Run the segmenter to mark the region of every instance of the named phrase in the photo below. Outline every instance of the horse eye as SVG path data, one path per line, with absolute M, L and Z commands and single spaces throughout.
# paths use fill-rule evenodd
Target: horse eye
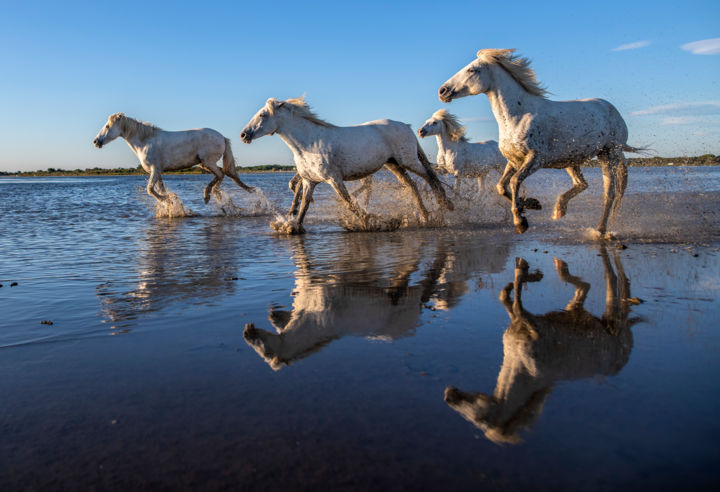
M 109 129 L 109 125 L 107 125 L 106 124 L 105 129 Z

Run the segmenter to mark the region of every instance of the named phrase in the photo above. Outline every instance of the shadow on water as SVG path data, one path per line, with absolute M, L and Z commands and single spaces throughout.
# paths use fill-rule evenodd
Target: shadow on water
M 293 257 L 296 266 L 292 310 L 271 308 L 268 318 L 277 333 L 248 324 L 244 331 L 245 341 L 275 370 L 315 353 L 333 341 L 348 336 L 363 337 L 368 339 L 389 341 L 415 334 L 423 309 L 450 309 L 470 290 L 468 284 L 478 272 L 491 273 L 501 271 L 506 263 L 510 248 L 508 244 L 457 245 L 451 237 L 417 231 L 413 233 L 366 234 L 342 234 L 329 251 L 313 252 L 313 246 L 302 237 L 294 238 Z
M 600 252 L 605 281 L 605 312 L 599 317 L 588 312 L 584 305 L 591 284 L 571 274 L 566 263 L 556 258 L 554 262 L 558 277 L 575 287 L 574 295 L 563 311 L 553 311 L 540 315 L 528 312 L 523 306 L 521 293 L 528 283 L 540 282 L 544 276 L 539 270 L 530 274 L 528 262 L 521 258 L 516 259 L 514 279 L 501 290 L 499 298 L 511 321 L 503 336 L 504 359 L 493 394 L 466 392 L 451 386 L 445 389 L 445 400 L 448 405 L 484 432 L 485 437 L 494 442 L 515 444 L 521 442 L 520 431 L 532 427 L 542 412 L 546 400 L 557 382 L 602 376 L 612 376 L 621 371 L 628 361 L 633 346 L 632 325 L 641 320 L 630 316 L 630 305 L 635 302 L 630 296 L 630 282 L 626 276 L 618 252 L 612 252 L 617 274 L 614 270 L 607 248 L 601 247 Z

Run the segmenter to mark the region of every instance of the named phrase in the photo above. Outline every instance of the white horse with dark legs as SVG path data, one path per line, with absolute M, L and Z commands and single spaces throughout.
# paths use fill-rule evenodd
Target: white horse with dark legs
M 197 165 L 204 170 L 213 174 L 214 178 L 204 190 L 204 201 L 208 202 L 211 194 L 226 175 L 246 191 L 253 192 L 255 188 L 245 185 L 238 177 L 229 139 L 214 130 L 206 128 L 181 131 L 164 131 L 150 124 L 138 121 L 121 113 L 110 115 L 106 124 L 93 140 L 94 145 L 99 148 L 119 137 L 123 137 L 140 161 L 142 166 L 150 175 L 147 186 L 147 192 L 160 202 L 166 199 L 165 189 L 161 176 L 162 171 L 182 169 Z M 221 169 L 216 164 L 221 158 L 224 163 Z
M 351 212 L 357 216 L 369 229 L 374 219 L 358 205 L 347 190 L 344 181 L 361 179 L 374 173 L 385 166 L 411 191 L 424 221 L 428 221 L 428 212 L 421 198 L 416 185 L 406 171 L 412 172 L 425 179 L 432 189 L 439 204 L 451 210 L 453 206 L 409 126 L 400 122 L 389 120 L 379 120 L 352 127 L 338 127 L 318 118 L 302 98 L 281 101 L 271 98 L 256 114 L 241 132 L 242 142 L 249 143 L 265 135 L 277 133 L 292 150 L 297 171 L 302 179 L 302 201 L 297 215 L 288 232 L 299 233 L 315 187 L 318 183 L 326 182 L 336 191 Z
M 628 131 L 624 121 L 614 106 L 601 98 L 572 101 L 552 101 L 545 98 L 546 92 L 539 84 L 527 58 L 518 57 L 513 50 L 486 49 L 478 51 L 476 58 L 440 87 L 438 94 L 441 101 L 449 102 L 457 98 L 484 93 L 488 96 L 499 130 L 499 149 L 509 161 L 497 186 L 498 192 L 511 201 L 514 225 L 518 233 L 526 232 L 528 226 L 523 209 L 540 209 L 540 204 L 536 199 L 519 197 L 518 188 L 526 177 L 542 168 L 566 169 L 573 182 L 573 187 L 558 197 L 552 219 L 559 219 L 565 215 L 568 201 L 586 188 L 587 184 L 580 169 L 581 164 L 596 156 L 601 163 L 604 183 L 604 206 L 598 230 L 601 235 L 607 236 L 608 219 L 616 214 L 627 184 L 627 170 L 622 151 L 637 152 L 643 149 L 627 146 Z
M 465 128 L 458 122 L 457 117 L 442 109 L 435 112 L 418 131 L 418 137 L 423 138 L 435 135 L 438 143 L 437 165 L 455 177 L 454 189 L 457 190 L 459 181 L 464 178 L 477 178 L 479 192 L 482 192 L 484 179 L 491 170 L 496 170 L 500 175 L 508 162 L 498 148 L 498 143 L 492 140 L 474 143 L 469 142 L 465 134 Z

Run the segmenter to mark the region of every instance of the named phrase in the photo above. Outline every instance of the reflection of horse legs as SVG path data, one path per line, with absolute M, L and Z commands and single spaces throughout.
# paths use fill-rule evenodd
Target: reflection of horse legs
M 566 168 L 567 173 L 569 174 L 573 182 L 573 186 L 567 191 L 559 196 L 555 205 L 552 218 L 556 220 L 562 218 L 566 213 L 568 201 L 586 189 L 588 185 L 578 164 Z
M 420 196 L 418 189 L 414 181 L 409 176 L 406 170 L 395 163 L 387 162 L 386 166 L 404 186 L 410 190 L 420 211 L 423 222 L 427 222 L 429 215 Z
M 543 278 L 543 274 L 538 270 L 534 273 L 529 273 L 529 266 L 526 260 L 520 258 L 516 258 L 516 264 L 514 274 L 514 281 L 508 284 L 500 291 L 499 299 L 513 322 L 523 311 L 521 298 L 522 284 L 529 282 L 538 282 Z M 514 290 L 514 299 L 510 302 L 510 292 Z
M 568 266 L 564 261 L 554 258 L 555 267 L 559 278 L 563 281 L 572 284 L 575 288 L 575 292 L 572 299 L 565 308 L 565 311 L 571 312 L 577 310 L 582 310 L 590 288 L 590 284 L 577 277 L 570 274 Z

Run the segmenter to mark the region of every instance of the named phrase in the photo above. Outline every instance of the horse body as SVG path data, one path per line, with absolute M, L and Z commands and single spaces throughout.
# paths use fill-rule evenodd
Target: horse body
M 453 387 L 446 388 L 445 400 L 454 409 L 485 432 L 486 436 L 493 441 L 515 443 L 520 441 L 519 431 L 532 425 L 542 411 L 544 403 L 557 382 L 617 374 L 627 363 L 633 344 L 631 327 L 638 319 L 629 317 L 630 284 L 625 276 L 618 254 L 614 254 L 618 275 L 614 272 L 607 251 L 603 247 L 601 254 L 605 272 L 606 310 L 600 318 L 585 310 L 584 303 L 591 285 L 569 273 L 567 264 L 559 260 L 554 260 L 558 276 L 575 287 L 575 294 L 564 310 L 538 315 L 526 311 L 522 305 L 521 294 L 524 284 L 542 279 L 542 273 L 528 273 L 528 265 L 523 259 L 517 259 L 514 282 L 509 283 L 500 293 L 500 299 L 511 321 L 503 336 L 504 359 L 493 394 L 464 392 Z
M 468 142 L 465 133 L 465 129 L 460 125 L 455 116 L 444 110 L 438 110 L 424 124 L 418 131 L 418 135 L 422 138 L 432 135 L 436 136 L 438 148 L 437 165 L 456 177 L 455 189 L 458 185 L 458 179 L 465 178 L 477 178 L 479 191 L 482 191 L 484 178 L 492 169 L 501 174 L 508 160 L 500 152 L 497 142 L 492 140 L 473 143 Z
M 185 169 L 196 165 L 215 175 L 204 191 L 204 199 L 207 204 L 211 194 L 226 175 L 247 191 L 254 191 L 253 187 L 246 186 L 238 177 L 229 139 L 212 129 L 206 128 L 181 131 L 165 131 L 146 123 L 140 122 L 121 113 L 117 113 L 109 116 L 108 121 L 92 142 L 99 148 L 119 137 L 123 137 L 138 158 L 144 170 L 150 174 L 146 191 L 160 202 L 166 199 L 164 186 L 161 176 L 162 171 Z M 222 169 L 216 164 L 221 158 L 223 162 Z
M 568 201 L 588 187 L 579 165 L 596 156 L 601 163 L 604 181 L 604 204 L 598 231 L 606 235 L 608 220 L 618 211 L 627 183 L 627 171 L 623 151 L 636 152 L 640 150 L 627 145 L 628 132 L 626 124 L 613 105 L 603 99 L 593 99 L 570 101 L 552 101 L 545 98 L 546 91 L 540 87 L 527 59 L 515 57 L 512 50 L 480 50 L 477 58 L 445 83 L 439 90 L 440 101 L 449 102 L 456 98 L 486 93 L 499 128 L 499 149 L 509 161 L 497 186 L 499 193 L 510 200 L 517 232 L 525 232 L 528 222 L 522 214 L 525 208 L 540 209 L 540 203 L 532 198 L 523 199 L 519 197 L 518 188 L 525 178 L 541 168 L 565 168 L 573 182 L 573 187 L 558 197 L 553 214 L 554 220 L 565 216 Z
M 415 184 L 408 175 L 407 170 L 427 180 L 435 193 L 436 199 L 448 209 L 452 209 L 452 203 L 446 198 L 442 185 L 432 169 L 409 126 L 400 122 L 389 120 L 378 120 L 351 127 L 337 127 L 317 118 L 302 99 L 291 99 L 284 101 L 269 99 L 243 130 L 241 137 L 244 143 L 248 143 L 267 134 L 278 134 L 293 152 L 297 173 L 302 179 L 302 201 L 297 217 L 297 232 L 299 232 L 315 186 L 322 182 L 328 183 L 338 194 L 352 212 L 364 221 L 369 220 L 369 215 L 359 207 L 348 192 L 344 182 L 367 177 L 385 166 L 412 192 L 424 220 L 427 220 L 428 214 Z

